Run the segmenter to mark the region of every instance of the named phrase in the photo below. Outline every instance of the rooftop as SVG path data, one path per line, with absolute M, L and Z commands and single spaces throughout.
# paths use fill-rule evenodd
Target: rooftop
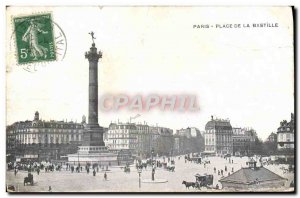
M 284 180 L 286 179 L 263 167 L 253 168 L 246 167 L 248 168 L 242 168 L 239 170 L 230 175 L 219 180 L 221 182 L 237 183 L 242 184 L 253 184 L 257 182 L 273 181 L 277 180 Z
M 205 130 L 213 129 L 222 130 L 232 130 L 232 125 L 231 127 L 230 120 L 228 119 L 214 119 L 213 116 L 212 116 L 210 121 L 208 121 L 205 127 Z

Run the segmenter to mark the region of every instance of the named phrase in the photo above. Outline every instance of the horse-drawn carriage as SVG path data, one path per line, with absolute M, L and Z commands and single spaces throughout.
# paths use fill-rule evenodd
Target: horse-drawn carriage
M 33 179 L 33 175 L 30 173 L 28 173 L 28 176 L 24 178 L 24 186 L 29 183 L 29 184 L 33 186 L 34 182 Z
M 196 182 L 195 187 L 196 187 L 200 189 L 202 187 L 204 187 L 211 188 L 213 184 L 213 175 L 205 175 L 207 174 L 203 175 L 197 174 L 195 175 L 196 179 Z

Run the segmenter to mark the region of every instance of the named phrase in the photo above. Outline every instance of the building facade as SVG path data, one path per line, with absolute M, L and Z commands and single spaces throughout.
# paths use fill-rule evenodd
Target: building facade
M 153 134 L 158 134 L 158 135 L 154 141 L 153 139 L 153 143 L 154 143 L 152 148 L 150 148 L 149 153 L 153 149 L 156 154 L 161 155 L 172 156 L 174 153 L 174 147 L 173 149 L 174 143 L 173 130 L 169 128 L 157 126 L 155 127 L 151 127 L 152 129 L 151 131 L 155 133 Z
M 183 137 L 184 136 L 188 138 L 192 138 L 190 137 L 192 136 L 191 131 L 189 127 L 185 129 L 182 129 L 184 128 L 177 130 L 176 129 L 176 134 Z
M 174 149 L 176 154 L 187 154 L 192 152 L 193 153 L 199 153 L 203 151 L 205 146 L 204 143 L 204 138 L 199 129 L 195 127 L 189 127 L 185 129 L 176 130 L 176 134 L 174 136 Z
M 206 123 L 205 130 L 205 152 L 208 153 L 219 155 L 232 154 L 233 152 L 233 142 L 232 138 L 233 132 L 232 127 L 229 120 L 218 119 L 214 119 L 213 116 L 212 116 L 210 121 Z
M 253 154 L 255 149 L 255 141 L 257 137 L 256 134 L 255 130 L 254 130 L 250 128 L 233 128 L 233 133 L 232 137 L 233 145 L 233 155 L 240 156 L 240 155 L 244 156 Z
M 107 141 L 106 139 L 107 144 L 106 146 L 111 150 L 126 150 L 130 151 L 134 153 L 138 149 L 139 143 L 138 145 L 137 129 L 136 125 L 132 123 L 111 123 L 108 128 L 107 135 Z
M 292 112 L 290 122 L 288 122 L 285 120 L 284 119 L 281 123 L 280 121 L 280 125 L 277 131 L 277 141 L 278 151 L 294 152 L 294 130 L 295 126 L 294 119 L 294 115 Z
M 138 145 L 136 149 L 138 156 L 146 156 L 150 153 L 151 145 L 150 147 L 151 138 L 149 126 L 145 123 L 143 124 L 136 124 L 137 132 L 137 141 Z
M 77 151 L 77 147 L 81 145 L 82 140 L 83 136 L 83 131 L 85 122 L 80 123 L 61 121 L 55 121 L 53 120 L 49 121 L 39 120 L 39 112 L 36 112 L 33 121 L 16 122 L 9 126 L 8 125 L 6 130 L 7 134 L 7 145 L 8 153 L 16 158 L 29 158 L 33 160 L 42 160 L 59 159 L 69 153 Z
M 110 150 L 121 150 L 125 151 L 126 150 L 130 152 L 135 155 L 143 158 L 151 156 L 151 152 L 153 149 L 155 153 L 160 155 L 164 154 L 164 155 L 172 153 L 174 143 L 173 136 L 173 130 L 168 128 L 157 126 L 150 126 L 145 123 L 144 124 L 138 123 L 139 124 L 131 123 L 121 123 L 111 123 L 106 134 L 103 136 L 105 137 L 104 141 L 107 142 L 107 145 Z

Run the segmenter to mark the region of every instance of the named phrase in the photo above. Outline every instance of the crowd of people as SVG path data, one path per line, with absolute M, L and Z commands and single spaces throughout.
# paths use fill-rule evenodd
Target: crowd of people
M 199 172 L 195 172 L 195 175 L 199 174 L 202 176 L 207 176 L 211 175 L 212 182 L 204 182 L 199 180 L 201 184 L 193 184 L 196 186 L 203 185 L 210 188 L 219 189 L 220 185 L 218 182 L 219 179 L 228 176 L 232 174 L 239 169 L 235 166 L 240 163 L 239 158 L 228 156 L 209 157 L 201 156 L 198 154 L 189 153 L 184 155 L 173 157 L 163 156 L 154 158 L 140 159 L 135 159 L 134 165 L 137 170 L 142 169 L 152 169 L 153 176 L 154 178 L 155 169 L 159 168 L 159 169 L 168 171 L 175 172 L 175 159 L 177 160 L 176 163 L 182 164 L 183 163 L 194 163 L 204 168 L 199 169 Z M 57 163 L 46 161 L 38 162 L 34 162 L 29 161 L 25 162 L 11 162 L 7 163 L 7 169 L 14 172 L 15 177 L 19 171 L 26 171 L 29 173 L 35 173 L 38 175 L 42 173 L 48 173 L 60 171 L 66 171 L 72 174 L 81 173 L 85 173 L 95 177 L 100 174 L 100 171 L 103 176 L 104 180 L 108 180 L 107 172 L 109 172 L 109 164 L 105 165 L 85 163 L 71 163 L 67 162 L 63 163 Z M 126 173 L 130 173 L 130 165 L 132 165 L 128 163 L 122 167 Z M 290 171 L 291 167 L 285 168 L 283 166 L 282 171 L 286 172 Z M 190 182 L 185 182 L 186 184 L 193 183 L 197 183 L 197 176 L 195 180 Z M 214 160 L 222 160 L 222 164 L 216 164 Z M 268 166 L 270 164 L 268 161 L 264 164 Z
M 95 175 L 100 171 L 98 170 L 104 171 L 104 180 L 107 180 L 107 173 L 105 172 L 109 171 L 108 166 L 110 165 L 102 165 L 94 164 L 92 165 L 88 163 L 87 162 L 85 166 L 80 165 L 80 163 L 76 165 L 71 163 L 57 164 L 59 163 L 53 163 L 45 161 L 39 162 L 33 162 L 29 161 L 25 162 L 8 162 L 7 165 L 7 170 L 9 171 L 13 170 L 15 176 L 17 175 L 19 171 L 23 171 L 28 172 L 28 175 L 32 175 L 33 172 L 36 172 L 38 176 L 43 170 L 46 173 L 50 172 L 59 171 L 69 171 L 72 173 L 77 172 L 75 173 L 79 173 L 85 171 L 88 175 L 92 169 L 93 176 L 97 176 Z

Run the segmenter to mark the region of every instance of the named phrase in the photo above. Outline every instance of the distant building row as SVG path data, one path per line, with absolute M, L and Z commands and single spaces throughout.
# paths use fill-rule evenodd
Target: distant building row
M 82 144 L 83 138 L 83 134 L 86 122 L 85 116 L 80 123 L 61 121 L 44 121 L 39 118 L 39 113 L 36 112 L 33 120 L 16 122 L 6 128 L 7 140 L 7 152 L 8 158 L 23 158 L 43 160 L 47 160 L 54 159 L 58 160 L 70 153 L 76 153 L 78 148 Z M 183 154 L 189 152 L 201 152 L 204 148 L 204 141 L 198 129 L 194 128 L 180 129 L 174 135 L 172 129 L 158 126 L 150 126 L 146 124 L 124 123 L 111 123 L 108 128 L 105 128 L 105 132 L 103 136 L 105 144 L 110 150 L 117 152 L 129 151 L 136 156 L 145 157 L 149 157 L 153 149 L 156 154 L 163 155 L 168 155 Z
M 224 155 L 228 154 L 235 155 L 251 155 L 258 152 L 257 147 L 258 138 L 255 130 L 247 128 L 233 128 L 228 120 L 220 119 L 216 119 L 212 116 L 210 121 L 208 121 L 205 127 L 205 131 L 201 131 L 194 127 L 189 127 L 185 129 L 178 129 L 174 134 L 172 129 L 158 126 L 150 126 L 145 123 L 111 123 L 108 128 L 105 128 L 105 132 L 103 136 L 105 144 L 110 150 L 117 151 L 129 151 L 136 156 L 145 157 L 149 157 L 153 149 L 156 154 L 163 155 L 173 155 L 184 154 L 194 152 L 203 152 L 209 155 Z M 7 152 L 8 156 L 16 157 L 21 156 L 29 158 L 48 159 L 58 159 L 71 153 L 76 153 L 78 148 L 82 143 L 86 120 L 84 116 L 81 123 L 58 121 L 44 121 L 39 118 L 39 113 L 36 112 L 32 121 L 17 122 L 7 127 Z M 278 129 L 277 134 L 273 133 L 268 138 L 269 141 L 276 141 L 278 151 L 294 151 L 294 116 L 292 113 L 290 122 L 282 121 Z

